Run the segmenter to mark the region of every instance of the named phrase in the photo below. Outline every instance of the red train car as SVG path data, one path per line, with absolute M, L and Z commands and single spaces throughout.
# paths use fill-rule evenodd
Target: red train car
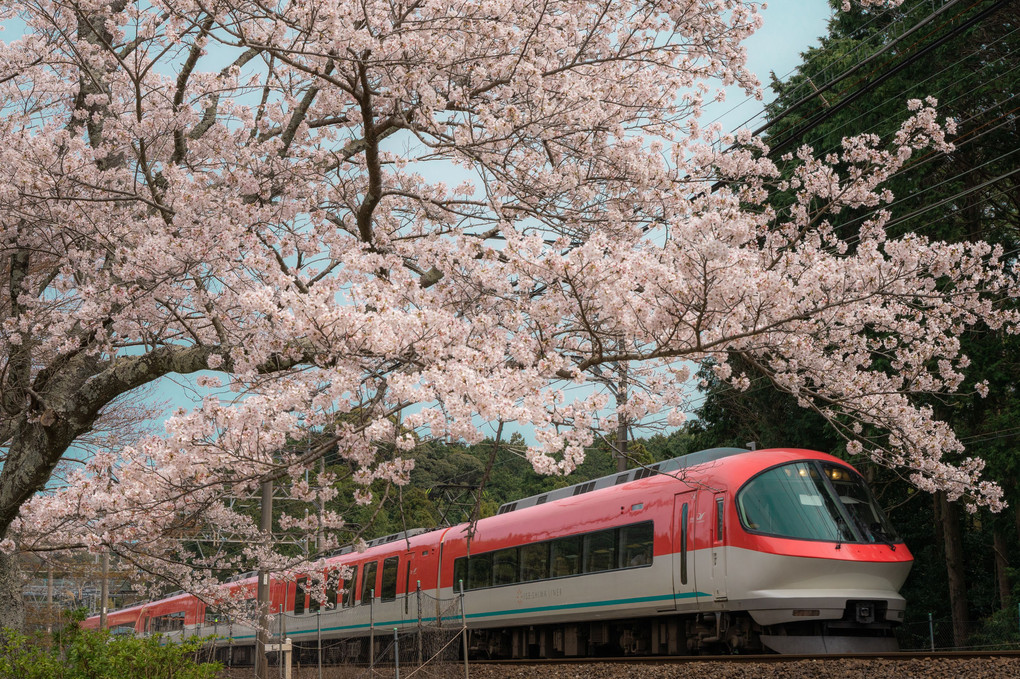
M 470 541 L 467 524 L 433 531 L 420 530 L 373 540 L 363 553 L 348 550 L 327 560 L 329 567 L 348 566 L 352 576 L 329 591 L 323 607 L 304 590 L 305 577 L 273 582 L 272 609 L 285 611 L 281 625 L 298 646 L 345 639 L 348 655 L 368 654 L 365 640 L 373 627 L 413 629 L 452 614 L 438 602 L 454 600 L 463 588 L 463 614 L 471 631 L 470 653 L 486 657 L 553 657 L 603 653 L 676 654 L 731 650 L 770 650 L 786 654 L 895 650 L 893 627 L 903 620 L 905 602 L 898 593 L 913 559 L 881 512 L 861 476 L 846 463 L 824 453 L 791 449 L 762 450 L 712 449 L 509 503 L 495 516 L 478 521 Z M 250 656 L 255 630 L 215 619 L 194 598 L 182 595 L 146 605 L 138 617 L 138 634 L 156 631 L 146 620 L 163 620 L 174 634 L 217 634 L 226 638 L 232 653 Z M 421 611 L 421 592 L 429 594 L 429 610 Z M 254 587 L 251 577 L 229 586 Z

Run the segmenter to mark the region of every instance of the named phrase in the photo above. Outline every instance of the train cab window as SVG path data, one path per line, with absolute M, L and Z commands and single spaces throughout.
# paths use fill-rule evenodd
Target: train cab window
M 521 547 L 521 581 L 527 582 L 549 578 L 549 543 L 545 543 L 529 544 Z
M 343 589 L 343 595 L 342 604 L 345 608 L 354 606 L 355 602 L 355 590 L 357 579 L 358 566 L 356 565 L 351 567 L 350 577 L 344 578 L 342 587 Z
M 294 615 L 300 615 L 304 613 L 306 608 L 306 601 L 307 577 L 299 577 L 295 584 Z
M 651 565 L 653 556 L 653 540 L 654 536 L 653 523 L 649 521 L 620 528 L 620 567 L 624 568 Z
M 386 558 L 383 563 L 382 578 L 380 597 L 382 601 L 392 601 L 396 599 L 396 594 L 398 574 L 399 557 L 394 557 Z
M 492 582 L 492 553 L 472 555 L 468 560 L 468 568 L 467 589 L 477 589 L 491 586 Z
M 863 478 L 846 468 L 836 465 L 822 463 L 823 475 L 835 492 L 841 505 L 851 520 L 852 525 L 866 542 L 892 543 L 901 540 L 882 511 Z
M 551 541 L 551 576 L 555 578 L 581 574 L 582 540 L 581 536 L 572 536 Z
M 493 586 L 512 584 L 519 582 L 519 552 L 517 548 L 512 548 L 496 551 L 493 555 Z
M 378 565 L 377 561 L 367 562 L 363 567 L 362 578 L 361 605 L 366 605 L 372 603 L 373 593 L 376 589 L 376 578 Z
M 610 570 L 617 567 L 617 551 L 619 542 L 616 529 L 588 533 L 584 537 L 584 573 L 590 573 Z
M 460 591 L 462 587 L 466 589 L 468 585 L 468 557 L 459 557 L 454 562 L 454 575 L 453 588 L 455 593 Z
M 746 483 L 737 494 L 737 509 L 743 525 L 752 531 L 789 538 L 843 542 L 860 541 L 841 508 L 839 500 L 817 465 L 811 462 L 797 462 L 776 467 L 761 473 Z

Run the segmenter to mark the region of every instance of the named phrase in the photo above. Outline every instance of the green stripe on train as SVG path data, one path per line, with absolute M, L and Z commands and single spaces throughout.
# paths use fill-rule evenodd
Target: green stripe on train
M 661 601 L 710 596 L 701 592 L 690 592 L 688 593 L 678 593 L 674 596 L 665 595 L 590 602 L 586 602 L 494 611 L 479 613 L 468 613 L 465 617 L 469 619 L 475 619 L 498 616 L 555 611 L 577 610 L 601 606 L 610 606 Z M 369 629 L 373 624 L 357 624 L 299 631 L 288 633 L 288 636 L 315 634 L 327 632 L 360 629 Z M 417 618 L 407 620 L 401 620 L 381 621 L 373 625 L 377 628 L 383 628 L 403 625 L 416 622 Z M 454 622 L 460 619 L 459 615 L 445 616 L 442 620 Z M 254 634 L 232 637 L 236 640 L 254 638 Z M 436 617 L 423 617 L 422 622 L 436 622 Z

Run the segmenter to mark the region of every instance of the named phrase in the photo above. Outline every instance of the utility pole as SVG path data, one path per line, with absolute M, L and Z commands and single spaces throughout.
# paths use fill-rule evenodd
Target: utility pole
M 104 551 L 102 557 L 102 573 L 100 603 L 100 629 L 107 629 L 108 600 L 109 592 L 109 551 Z
M 325 545 L 323 525 L 325 510 L 325 501 L 324 496 L 321 492 L 321 484 L 320 486 L 319 509 L 319 520 L 316 535 L 316 553 L 320 553 Z M 325 472 L 325 453 L 319 459 L 319 473 L 320 485 Z
M 623 472 L 627 470 L 628 421 L 621 411 L 618 415 L 617 439 L 616 444 L 617 468 L 617 472 Z M 626 406 L 628 390 L 628 385 L 627 364 L 624 362 L 619 362 L 620 379 L 616 395 L 618 410 Z
M 269 679 L 268 659 L 266 653 L 266 646 L 268 642 L 269 632 L 270 598 L 270 575 L 268 571 L 260 570 L 258 574 L 257 594 L 258 616 L 258 627 L 256 635 L 256 678 L 261 679 Z M 269 540 L 272 534 L 272 508 L 273 482 L 269 480 L 262 483 L 261 488 L 261 506 L 260 529 L 264 539 Z
M 53 629 L 53 567 L 51 562 L 48 566 L 47 578 L 46 613 L 46 628 L 47 634 L 52 633 Z

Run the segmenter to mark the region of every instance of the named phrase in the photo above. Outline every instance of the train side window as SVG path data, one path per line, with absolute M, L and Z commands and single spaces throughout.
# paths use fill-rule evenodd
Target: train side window
M 496 551 L 493 555 L 493 585 L 497 585 L 513 584 L 519 582 L 519 552 L 517 548 L 512 548 Z
M 308 596 L 307 611 L 310 613 L 315 613 L 319 611 L 321 603 L 319 598 L 322 592 L 321 585 L 313 586 L 307 586 Z
M 723 498 L 716 498 L 716 529 L 715 542 L 722 542 L 724 538 L 724 502 Z
M 373 592 L 376 588 L 376 579 L 378 564 L 377 560 L 364 564 L 362 574 L 362 581 L 361 604 L 364 605 L 371 603 Z
M 477 589 L 491 586 L 492 582 L 492 553 L 473 555 L 468 562 L 468 576 L 467 589 Z
M 382 578 L 380 597 L 382 601 L 392 601 L 396 599 L 396 594 L 398 575 L 399 557 L 394 556 L 387 558 L 383 561 Z
M 540 543 L 521 546 L 521 581 L 527 582 L 549 578 L 549 542 Z
M 327 607 L 337 607 L 338 600 L 339 578 L 340 577 L 338 571 L 331 569 L 327 571 L 326 590 L 326 603 Z
M 358 565 L 351 566 L 351 572 L 349 578 L 345 578 L 343 582 L 343 607 L 352 607 L 355 603 L 355 590 L 357 579 Z
M 306 608 L 306 601 L 307 577 L 301 577 L 296 580 L 295 586 L 294 615 L 300 615 L 304 613 Z
M 652 521 L 623 527 L 620 530 L 620 567 L 624 568 L 648 565 L 652 564 L 653 554 L 653 542 L 654 534 Z
M 557 539 L 551 542 L 551 574 L 554 578 L 581 574 L 582 539 L 580 535 Z
M 617 567 L 617 550 L 619 541 L 616 528 L 587 534 L 584 538 L 584 573 L 607 571 Z
M 455 593 L 460 591 L 462 584 L 465 589 L 468 587 L 468 557 L 459 557 L 454 562 L 454 577 L 453 588 Z

